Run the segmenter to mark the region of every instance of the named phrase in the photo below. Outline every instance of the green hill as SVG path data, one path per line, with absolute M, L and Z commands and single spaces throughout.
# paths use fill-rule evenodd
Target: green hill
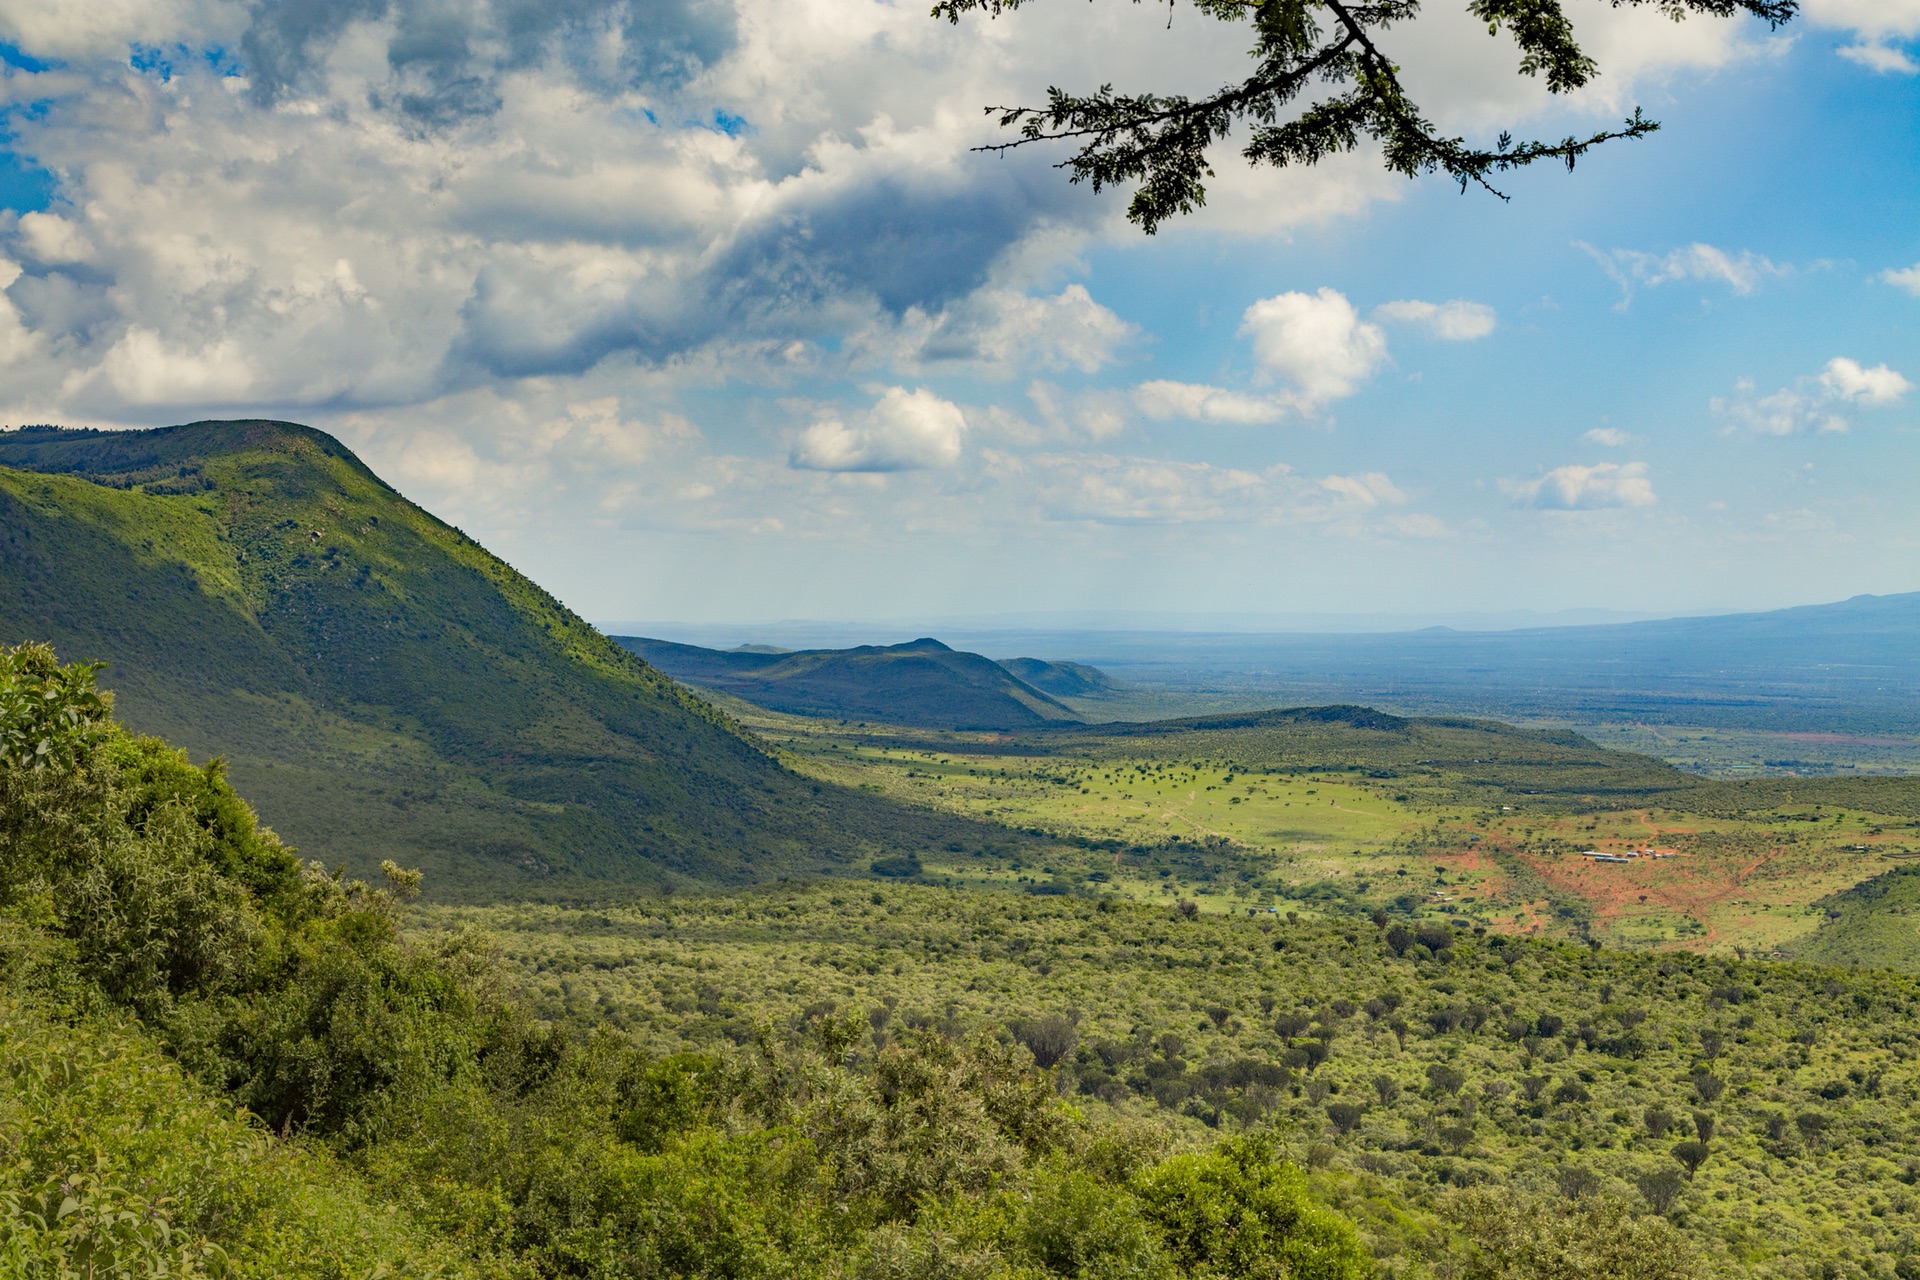
M 387 486 L 335 439 L 296 424 L 206 422 L 149 432 L 23 430 L 0 435 L 0 642 L 50 640 L 63 657 L 102 660 L 126 724 L 171 738 L 199 756 L 226 755 L 236 781 L 304 855 L 365 870 L 386 856 L 428 870 L 435 893 L 470 896 L 510 882 L 527 891 L 548 880 L 736 882 L 784 872 L 863 867 L 874 857 L 977 837 L 972 826 L 795 777 L 736 725 L 600 634 L 515 570 Z
M 1795 959 L 1824 964 L 1920 971 L 1920 866 L 1898 866 L 1814 904 L 1826 911 L 1827 919 L 1821 929 L 1793 953 Z
M 925 638 L 898 645 L 790 652 L 722 651 L 645 638 L 615 637 L 616 641 L 674 678 L 728 693 L 769 709 L 794 714 L 954 730 L 1015 730 L 1078 720 L 1074 711 L 994 661 Z
M 1015 658 L 999 661 L 999 665 L 1030 686 L 1055 697 L 1088 697 L 1112 692 L 1120 686 L 1111 677 L 1097 668 L 1086 664 L 1071 662 L 1053 662 L 1032 658 Z

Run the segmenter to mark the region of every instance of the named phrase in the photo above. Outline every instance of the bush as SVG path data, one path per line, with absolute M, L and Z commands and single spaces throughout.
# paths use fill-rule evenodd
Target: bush
M 1136 1177 L 1134 1191 L 1164 1241 L 1167 1255 L 1181 1274 L 1201 1280 L 1286 1276 L 1293 1280 L 1362 1280 L 1372 1274 L 1372 1262 L 1350 1222 L 1310 1201 L 1304 1176 L 1296 1167 L 1277 1161 L 1270 1140 L 1256 1137 L 1229 1140 L 1207 1154 L 1178 1155 Z
M 1594 1197 L 1560 1205 L 1504 1190 L 1474 1189 L 1457 1193 L 1447 1206 L 1448 1215 L 1461 1231 L 1464 1246 L 1449 1269 L 1464 1280 L 1660 1280 L 1689 1280 L 1698 1273 L 1698 1264 L 1682 1236 L 1664 1219 L 1634 1218 L 1620 1202 Z

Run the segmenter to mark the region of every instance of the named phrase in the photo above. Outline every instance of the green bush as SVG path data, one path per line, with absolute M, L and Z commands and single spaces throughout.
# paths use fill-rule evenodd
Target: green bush
M 1301 1171 L 1275 1159 L 1270 1141 L 1240 1137 L 1224 1142 L 1212 1152 L 1177 1155 L 1138 1176 L 1133 1185 L 1149 1219 L 1162 1233 L 1175 1266 L 1196 1280 L 1251 1280 L 1290 1277 L 1294 1280 L 1359 1280 L 1371 1274 L 1372 1262 L 1350 1221 L 1313 1203 Z

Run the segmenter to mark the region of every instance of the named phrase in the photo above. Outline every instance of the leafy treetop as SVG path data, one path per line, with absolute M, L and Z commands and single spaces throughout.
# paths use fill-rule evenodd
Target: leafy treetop
M 1558 141 L 1516 141 L 1504 131 L 1491 149 L 1443 135 L 1408 96 L 1400 80 L 1400 67 L 1380 46 L 1381 33 L 1416 16 L 1421 0 L 1191 0 L 1197 9 L 1220 21 L 1252 25 L 1254 70 L 1245 80 L 1203 97 L 1115 94 L 1110 83 L 1085 96 L 1050 87 L 1045 107 L 988 107 L 1004 127 L 1018 127 L 1020 138 L 981 149 L 999 152 L 1039 141 L 1072 140 L 1080 148 L 1063 164 L 1075 183 L 1090 181 L 1097 192 L 1109 184 L 1137 183 L 1127 216 L 1150 234 L 1169 216 L 1190 212 L 1205 202 L 1205 180 L 1214 175 L 1206 153 L 1242 120 L 1253 127 L 1243 154 L 1251 164 L 1308 165 L 1359 146 L 1363 138 L 1379 143 L 1387 168 L 1410 177 L 1442 170 L 1464 189 L 1474 184 L 1506 199 L 1490 182 L 1493 175 L 1549 159 L 1572 165 L 1592 148 L 1610 139 L 1643 137 L 1660 127 L 1636 108 L 1620 127 Z M 1579 45 L 1561 0 L 1468 0 L 1467 11 L 1496 34 L 1504 27 L 1520 47 L 1520 73 L 1544 78 L 1551 93 L 1565 94 L 1589 84 L 1600 70 Z M 1797 14 L 1798 0 L 1609 0 L 1614 8 L 1653 6 L 1676 21 L 1695 13 L 1726 18 L 1748 13 L 1776 28 Z M 1029 0 L 937 0 L 931 13 L 957 23 L 964 12 L 984 11 L 992 17 L 1022 7 Z

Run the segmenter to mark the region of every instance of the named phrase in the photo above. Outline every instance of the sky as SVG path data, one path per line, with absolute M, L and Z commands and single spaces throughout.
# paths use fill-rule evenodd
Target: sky
M 1125 195 L 1067 183 L 1057 150 L 975 151 L 1003 136 L 983 106 L 1042 99 L 1048 86 L 1203 93 L 1242 75 L 1249 34 L 1186 6 L 1041 0 L 998 20 L 936 21 L 910 0 L 0 0 L 0 423 L 142 428 L 209 418 L 277 417 L 335 433 L 399 490 L 502 554 L 588 618 L 693 622 L 1120 614 L 1138 618 L 1760 608 L 1920 589 L 1920 129 L 1920 0 L 1809 0 L 1787 28 L 1568 2 L 1601 77 L 1567 99 L 1516 73 L 1515 47 L 1442 0 L 1388 38 L 1417 101 L 1449 132 L 1557 137 L 1613 125 L 1638 104 L 1665 126 L 1649 139 L 1609 143 L 1570 172 L 1545 166 L 1506 178 L 1507 199 L 1387 173 L 1366 149 L 1307 170 L 1251 170 L 1223 147 L 1205 209 L 1146 237 L 1124 220 Z

